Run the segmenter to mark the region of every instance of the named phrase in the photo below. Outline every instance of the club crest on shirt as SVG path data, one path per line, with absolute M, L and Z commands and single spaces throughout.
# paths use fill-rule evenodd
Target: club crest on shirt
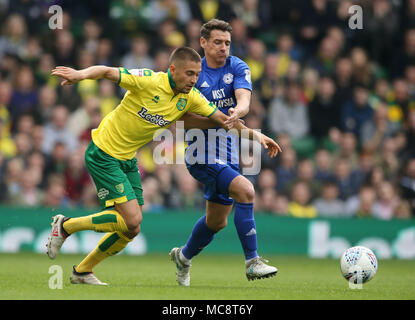
M 177 103 L 176 106 L 179 111 L 181 111 L 185 108 L 187 103 L 187 99 L 181 98 L 179 98 Z
M 123 193 L 124 191 L 124 187 L 123 183 L 121 183 L 117 185 L 116 184 L 115 188 L 119 193 Z
M 223 77 L 223 81 L 227 84 L 229 84 L 233 82 L 233 74 L 229 73 L 225 74 Z

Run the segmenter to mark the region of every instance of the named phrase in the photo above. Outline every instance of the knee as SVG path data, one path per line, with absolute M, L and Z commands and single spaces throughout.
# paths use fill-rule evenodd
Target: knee
M 125 234 L 124 235 L 130 239 L 132 239 L 134 238 L 140 233 L 141 229 L 140 224 L 134 224 L 136 225 L 130 224 L 132 225 L 127 225 L 128 229 L 128 231 L 123 233 Z
M 223 229 L 227 226 L 227 219 L 216 220 L 210 221 L 212 220 L 207 220 L 207 224 L 208 228 L 217 232 Z
M 140 216 L 136 216 L 136 217 L 128 219 L 128 221 L 126 221 L 126 225 L 129 231 L 134 231 L 138 230 L 137 234 L 139 232 L 141 223 L 142 221 L 142 217 Z
M 253 203 L 255 198 L 255 191 L 253 185 L 250 183 L 243 186 L 235 199 L 237 202 L 244 203 Z
M 142 220 L 142 218 L 141 214 L 137 213 L 136 215 L 132 216 L 131 216 L 127 219 L 125 219 L 125 223 L 127 227 L 128 231 L 129 232 L 127 232 L 130 238 L 132 238 L 136 236 L 140 231 L 140 227 Z
M 223 220 L 225 221 L 221 221 L 217 223 L 216 222 L 215 231 L 217 232 L 223 229 L 227 226 L 227 219 Z

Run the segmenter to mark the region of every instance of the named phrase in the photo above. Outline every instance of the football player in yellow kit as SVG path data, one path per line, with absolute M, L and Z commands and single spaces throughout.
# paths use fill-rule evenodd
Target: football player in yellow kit
M 85 162 L 97 188 L 97 192 L 103 212 L 77 218 L 70 218 L 59 214 L 53 217 L 52 228 L 47 245 L 47 253 L 50 258 L 54 259 L 68 236 L 78 231 L 89 230 L 106 233 L 97 246 L 81 263 L 74 267 L 71 276 L 71 283 L 81 283 L 101 285 L 107 285 L 97 279 L 91 270 L 102 260 L 119 252 L 139 233 L 142 219 L 143 192 L 140 175 L 135 156 L 138 149 L 153 139 L 159 129 L 167 128 L 187 112 L 191 112 L 210 118 L 224 128 L 229 129 L 225 123 L 228 117 L 220 111 L 194 87 L 201 71 L 201 58 L 194 49 L 187 47 L 180 47 L 171 54 L 168 72 L 154 72 L 148 69 L 131 69 L 95 66 L 80 70 L 64 67 L 56 67 L 51 74 L 63 78 L 61 85 L 69 85 L 85 79 L 107 79 L 117 83 L 127 91 L 119 105 L 103 119 L 98 128 L 92 130 L 92 139 L 85 153 Z M 268 150 L 270 157 L 274 157 L 281 149 L 274 140 L 239 123 L 236 128 L 239 132 L 243 129 L 249 130 L 249 138 L 258 141 Z

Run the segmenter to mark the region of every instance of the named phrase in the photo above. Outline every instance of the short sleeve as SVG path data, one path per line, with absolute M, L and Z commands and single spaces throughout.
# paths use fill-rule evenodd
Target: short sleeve
M 138 89 L 142 89 L 150 82 L 152 77 L 154 73 L 151 69 L 131 69 L 129 70 L 125 68 L 118 68 L 119 72 L 119 80 L 118 84 L 125 89 L 132 91 Z
M 217 107 L 213 102 L 209 102 L 198 89 L 194 88 L 193 87 L 191 94 L 191 103 L 190 107 L 188 111 L 194 113 L 198 114 L 202 116 L 209 117 L 215 113 L 217 109 Z
M 240 62 L 236 64 L 234 74 L 235 74 L 234 81 L 234 90 L 242 88 L 252 91 L 252 87 L 251 72 L 248 66 L 245 62 L 241 61 Z

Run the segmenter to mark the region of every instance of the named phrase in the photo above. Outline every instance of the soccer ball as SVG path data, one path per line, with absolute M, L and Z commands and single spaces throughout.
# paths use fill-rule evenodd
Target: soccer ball
M 344 252 L 340 260 L 341 271 L 346 280 L 355 284 L 359 284 L 367 282 L 372 279 L 375 275 L 377 271 L 378 265 L 377 259 L 374 253 L 369 249 L 365 247 L 361 246 L 356 246 L 348 249 Z

